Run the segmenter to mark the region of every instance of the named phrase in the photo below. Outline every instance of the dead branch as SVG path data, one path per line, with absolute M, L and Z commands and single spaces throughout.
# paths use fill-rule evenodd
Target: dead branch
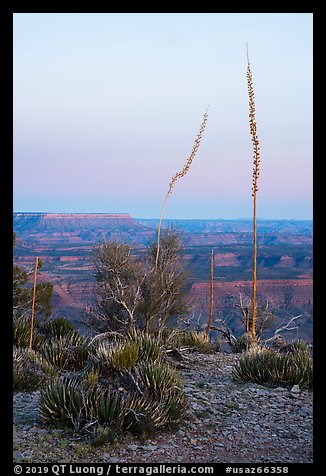
M 281 332 L 294 330 L 299 328 L 298 327 L 297 325 L 293 326 L 293 324 L 292 323 L 301 317 L 302 317 L 302 314 L 301 314 L 297 316 L 292 316 L 288 322 L 275 330 L 274 334 L 272 337 L 265 340 L 265 343 L 270 342 L 274 340 L 278 337 Z M 283 319 L 282 323 L 282 325 L 284 321 Z M 293 327 L 289 327 L 292 325 Z

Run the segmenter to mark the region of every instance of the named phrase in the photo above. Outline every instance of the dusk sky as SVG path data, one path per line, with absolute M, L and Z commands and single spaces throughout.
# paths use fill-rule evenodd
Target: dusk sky
M 150 13 L 97 13 L 71 14 L 15 13 L 14 18 L 14 211 L 130 213 L 135 218 L 154 218 L 159 216 L 171 177 L 183 167 L 191 151 L 205 111 L 209 104 L 209 114 L 201 145 L 187 175 L 178 181 L 166 205 L 164 218 L 247 218 L 252 216 L 252 148 L 248 117 L 248 98 L 246 76 L 246 40 L 248 45 L 255 92 L 257 129 L 261 151 L 261 169 L 256 213 L 260 218 L 312 219 L 312 93 L 313 15 L 309 13 L 229 13 Z

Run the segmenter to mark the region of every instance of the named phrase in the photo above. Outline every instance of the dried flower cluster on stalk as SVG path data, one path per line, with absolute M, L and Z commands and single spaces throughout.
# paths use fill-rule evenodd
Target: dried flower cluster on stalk
M 155 270 L 157 270 L 160 247 L 160 233 L 163 215 L 165 206 L 168 198 L 171 194 L 176 181 L 186 175 L 195 156 L 199 148 L 202 135 L 206 126 L 207 121 L 208 117 L 208 107 L 204 114 L 200 129 L 196 139 L 190 155 L 187 160 L 187 161 L 182 170 L 177 172 L 172 178 L 169 184 L 169 188 L 162 207 L 158 228 L 158 235 L 157 250 L 155 266 Z
M 252 136 L 253 147 L 254 153 L 253 181 L 252 192 L 252 197 L 258 190 L 258 179 L 259 175 L 260 155 L 259 140 L 257 135 L 256 126 L 255 109 L 254 96 L 254 92 L 252 76 L 250 65 L 248 51 L 247 47 L 247 59 L 248 63 L 247 70 L 247 77 L 249 100 L 249 112 L 250 132 Z

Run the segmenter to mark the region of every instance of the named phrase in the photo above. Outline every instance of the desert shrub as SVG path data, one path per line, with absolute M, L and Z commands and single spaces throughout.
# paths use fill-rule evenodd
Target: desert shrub
M 84 382 L 87 387 L 93 387 L 97 385 L 99 380 L 99 372 L 92 367 L 84 372 Z
M 73 332 L 68 335 L 47 340 L 42 347 L 40 351 L 41 355 L 49 362 L 53 365 L 63 370 L 72 369 L 81 369 L 85 366 L 89 353 L 88 341 L 77 333 Z
M 39 389 L 47 382 L 56 375 L 56 370 L 38 354 L 36 352 L 21 348 L 13 348 L 13 391 L 29 391 Z
M 207 353 L 210 351 L 210 342 L 208 334 L 204 331 L 192 331 L 184 330 L 178 333 L 177 333 L 168 341 L 170 346 L 175 347 L 189 347 L 200 352 Z
M 107 444 L 113 444 L 117 442 L 122 433 L 121 429 L 111 425 L 107 425 L 97 425 L 92 433 L 91 441 L 91 445 L 96 448 L 103 446 Z
M 250 347 L 252 343 L 251 336 L 247 334 L 243 334 L 242 336 L 239 336 L 233 344 L 232 347 L 232 352 L 235 353 L 241 353 L 245 351 L 249 350 Z
M 298 351 L 294 353 L 282 353 L 270 349 L 262 348 L 249 350 L 234 366 L 233 371 L 233 378 L 237 381 L 252 381 L 261 384 L 267 384 L 271 385 L 275 384 L 287 386 L 291 386 L 297 384 L 303 388 L 312 386 L 312 359 L 306 351 Z
M 39 404 L 40 412 L 40 417 L 43 422 L 53 424 L 57 426 L 72 427 L 76 429 L 80 429 L 85 417 L 85 409 L 83 396 L 79 379 L 64 377 L 51 383 L 41 392 Z
M 105 341 L 100 341 L 95 344 L 91 360 L 91 365 L 101 373 L 103 374 L 112 373 L 112 371 L 117 371 L 130 370 L 136 363 L 139 356 L 139 347 L 135 341 L 124 341 L 111 344 Z
M 127 341 L 112 349 L 111 362 L 112 367 L 116 370 L 130 370 L 136 363 L 138 359 L 139 355 L 139 347 L 136 342 L 131 341 Z
M 18 347 L 23 348 L 29 348 L 31 322 L 29 318 L 24 318 L 15 318 L 13 321 L 13 345 L 18 348 Z M 42 345 L 44 341 L 44 336 L 40 334 L 36 326 L 34 326 L 33 334 L 33 338 L 32 345 L 34 350 L 38 350 Z
M 157 363 L 140 363 L 137 367 L 136 371 L 139 382 L 141 387 L 147 392 L 153 395 L 160 397 L 164 395 L 167 392 L 174 388 L 180 389 L 182 387 L 182 383 L 175 369 L 171 367 L 167 364 L 163 362 L 159 362 Z

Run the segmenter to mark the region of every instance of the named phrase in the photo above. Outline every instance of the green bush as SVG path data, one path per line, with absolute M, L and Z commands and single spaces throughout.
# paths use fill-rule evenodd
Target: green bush
M 112 348 L 111 363 L 112 367 L 116 370 L 130 370 L 136 363 L 138 359 L 139 355 L 139 347 L 136 342 L 131 341 L 123 342 L 123 343 L 116 347 Z
M 84 382 L 87 387 L 93 387 L 97 385 L 99 380 L 99 372 L 92 367 L 84 372 Z
M 283 353 L 274 350 L 263 348 L 256 348 L 249 351 L 234 365 L 233 372 L 233 378 L 237 381 L 251 381 L 261 384 L 291 386 L 298 384 L 301 388 L 312 387 L 313 373 L 313 366 L 312 359 L 306 351 L 299 351 Z
M 117 371 L 130 370 L 137 362 L 139 355 L 139 348 L 136 342 L 132 341 L 114 342 L 116 343 L 110 345 L 107 341 L 99 342 L 94 346 L 91 361 L 91 365 L 102 373 L 109 374 L 113 371 Z

